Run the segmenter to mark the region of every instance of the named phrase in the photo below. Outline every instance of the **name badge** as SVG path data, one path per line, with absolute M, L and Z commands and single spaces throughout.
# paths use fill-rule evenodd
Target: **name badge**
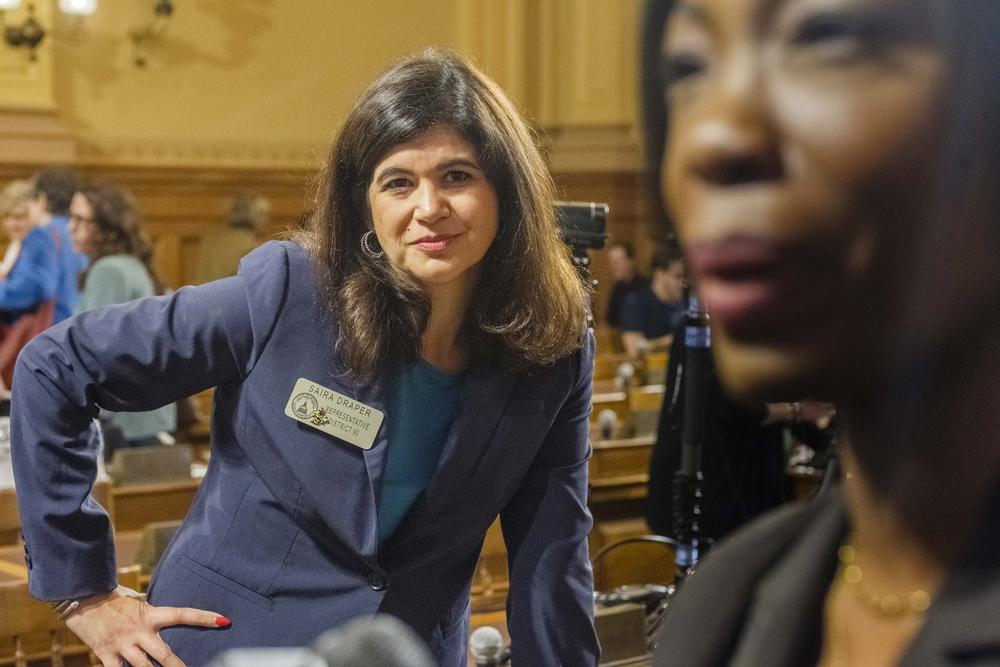
M 373 446 L 375 438 L 384 418 L 384 413 L 342 394 L 324 387 L 304 378 L 299 377 L 285 407 L 285 413 L 288 417 L 366 450 Z

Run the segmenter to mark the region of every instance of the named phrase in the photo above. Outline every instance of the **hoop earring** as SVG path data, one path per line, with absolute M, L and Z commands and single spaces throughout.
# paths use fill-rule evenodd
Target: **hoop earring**
M 361 250 L 365 256 L 372 260 L 376 260 L 381 258 L 384 256 L 384 252 L 375 240 L 373 243 L 372 238 L 374 234 L 373 230 L 367 230 L 361 237 L 360 242 Z

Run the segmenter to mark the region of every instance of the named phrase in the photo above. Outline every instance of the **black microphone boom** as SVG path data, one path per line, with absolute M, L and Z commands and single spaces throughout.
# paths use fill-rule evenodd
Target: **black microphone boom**
M 673 524 L 674 536 L 679 543 L 676 549 L 676 563 L 680 580 L 690 573 L 698 562 L 700 547 L 700 510 L 702 480 L 701 459 L 706 423 L 706 394 L 711 338 L 708 313 L 693 287 L 689 286 L 685 330 L 685 353 L 683 369 L 684 395 L 684 418 L 681 441 L 681 463 L 673 478 Z

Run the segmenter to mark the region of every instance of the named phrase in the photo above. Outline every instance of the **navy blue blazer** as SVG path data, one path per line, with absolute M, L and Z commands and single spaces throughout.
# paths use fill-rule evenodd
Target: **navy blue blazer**
M 442 665 L 465 665 L 471 580 L 486 530 L 499 513 L 510 560 L 509 627 L 518 666 L 597 665 L 599 649 L 593 628 L 592 581 L 586 542 L 593 521 L 587 508 L 588 417 L 591 401 L 593 338 L 578 352 L 549 367 L 517 376 L 477 359 L 467 372 L 464 399 L 428 487 L 391 538 L 380 546 L 377 536 L 377 505 L 387 446 L 384 423 L 371 450 L 364 450 L 287 417 L 283 411 L 297 378 L 304 377 L 387 413 L 386 398 L 378 386 L 359 385 L 344 371 L 335 352 L 336 327 L 320 300 L 307 252 L 291 242 L 274 242 L 246 256 L 237 277 L 83 314 L 51 329 L 26 347 L 16 369 L 12 415 L 13 459 L 32 595 L 43 600 L 74 598 L 111 590 L 115 585 L 113 538 L 108 516 L 90 495 L 97 455 L 87 444 L 86 431 L 100 406 L 113 411 L 148 410 L 216 385 L 211 464 L 186 520 L 164 554 L 148 593 L 152 604 L 202 608 L 226 615 L 234 624 L 225 631 L 180 627 L 165 629 L 161 636 L 188 665 L 198 665 L 230 647 L 304 645 L 327 629 L 380 610 L 406 621 L 426 640 Z

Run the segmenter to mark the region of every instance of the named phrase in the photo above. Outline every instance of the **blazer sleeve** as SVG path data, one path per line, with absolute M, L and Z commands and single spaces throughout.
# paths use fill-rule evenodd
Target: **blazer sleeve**
M 584 347 L 576 356 L 578 362 L 574 386 L 559 411 L 531 468 L 512 499 L 501 513 L 501 524 L 509 558 L 510 584 L 507 609 L 509 630 L 512 640 L 512 663 L 520 667 L 562 665 L 597 666 L 600 652 L 593 623 L 593 577 L 588 555 L 588 538 L 592 525 L 592 518 L 587 506 L 588 482 L 588 462 L 590 457 L 589 418 L 591 407 L 594 337 L 591 331 Z
M 31 309 L 56 295 L 58 271 L 56 248 L 50 236 L 42 228 L 35 228 L 25 237 L 19 256 L 6 280 L 0 280 L 0 309 L 13 311 Z
M 199 287 L 182 288 L 169 297 L 154 297 L 90 311 L 56 325 L 31 341 L 21 353 L 15 370 L 11 411 L 12 456 L 31 595 L 42 600 L 71 599 L 108 591 L 116 586 L 113 534 L 107 513 L 92 499 L 91 490 L 96 473 L 96 441 L 87 437 L 89 426 L 101 408 L 117 412 L 151 410 L 212 386 L 240 381 L 251 372 L 270 336 L 285 301 L 288 281 L 288 249 L 274 242 L 247 257 L 238 276 Z

